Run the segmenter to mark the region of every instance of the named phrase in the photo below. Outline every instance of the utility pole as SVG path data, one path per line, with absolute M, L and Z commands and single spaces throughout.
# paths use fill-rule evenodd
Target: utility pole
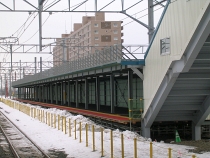
M 40 51 L 42 51 L 42 18 L 43 4 L 44 0 L 38 0 L 38 4 L 39 8 L 38 6 L 39 11 L 38 9 L 39 19 L 39 39 Z
M 20 72 L 19 76 L 20 74 L 20 80 L 21 78 L 21 60 L 19 61 L 20 63 L 20 69 L 19 74 Z
M 35 56 L 35 62 L 34 60 L 35 67 L 34 65 L 35 69 L 35 75 L 37 72 L 37 60 Z
M 1 97 L 2 95 L 2 75 L 1 77 Z
M 11 78 L 12 74 L 12 44 L 10 44 L 10 48 L 11 58 L 11 63 L 10 76 L 10 89 L 9 92 L 10 90 L 9 96 L 10 94 L 10 98 L 11 100 L 12 90 L 12 80 L 11 82 L 12 76 Z
M 149 28 L 148 29 L 149 33 L 148 31 L 149 39 L 149 44 L 153 36 L 154 30 L 154 19 L 153 4 L 153 0 L 148 0 L 148 24 Z

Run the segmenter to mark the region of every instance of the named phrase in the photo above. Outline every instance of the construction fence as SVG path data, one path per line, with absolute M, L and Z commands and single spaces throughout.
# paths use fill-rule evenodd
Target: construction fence
M 52 128 L 62 131 L 64 134 L 68 134 L 69 137 L 73 137 L 75 141 L 77 141 L 80 143 L 84 143 L 86 147 L 92 148 L 92 151 L 100 151 L 101 157 L 108 156 L 112 158 L 118 158 L 131 157 L 135 158 L 142 157 L 142 153 L 147 153 L 148 157 L 152 158 L 159 155 L 158 150 L 161 148 L 165 151 L 163 157 L 171 158 L 176 157 L 181 155 L 182 158 L 196 158 L 196 156 L 188 153 L 181 153 L 180 151 L 169 148 L 161 147 L 155 142 L 153 142 L 149 139 L 144 138 L 136 134 L 132 137 L 124 136 L 123 132 L 118 132 L 111 130 L 95 125 L 84 123 L 79 120 L 70 118 L 66 116 L 57 114 L 40 107 L 22 103 L 16 101 L 3 98 L 0 98 L 0 101 L 4 103 L 14 109 L 18 110 L 35 119 L 43 123 L 44 123 Z M 120 143 L 114 143 L 117 135 L 121 139 Z M 144 143 L 145 149 L 140 148 L 140 143 Z M 132 153 L 128 152 L 128 148 L 133 148 Z M 132 146 L 127 142 L 131 142 L 131 138 L 133 142 Z

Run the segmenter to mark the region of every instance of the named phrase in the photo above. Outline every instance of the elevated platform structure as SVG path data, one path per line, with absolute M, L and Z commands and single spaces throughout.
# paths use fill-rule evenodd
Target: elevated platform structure
M 144 136 L 150 137 L 150 128 L 154 121 L 192 121 L 193 131 L 193 139 L 197 140 L 201 139 L 201 131 L 200 127 L 201 125 L 210 113 L 210 68 L 209 70 L 210 59 L 210 0 L 196 1 L 185 1 L 179 0 L 172 3 L 168 3 L 167 8 L 158 29 L 146 55 L 144 71 L 144 95 L 145 103 L 144 101 L 145 109 L 142 124 Z
M 144 63 L 144 59 L 137 59 L 136 55 L 139 57 L 143 56 L 147 46 L 124 46 L 118 45 L 113 47 L 109 47 L 100 52 L 87 55 L 76 60 L 63 63 L 63 65 L 58 67 L 54 67 L 50 69 L 24 78 L 20 80 L 13 82 L 13 87 L 18 88 L 17 98 L 27 100 L 46 103 L 45 105 L 50 104 L 66 106 L 76 108 L 121 115 L 122 116 L 128 117 L 133 120 L 135 118 L 139 122 L 141 119 L 141 115 L 143 111 L 143 91 L 142 70 Z

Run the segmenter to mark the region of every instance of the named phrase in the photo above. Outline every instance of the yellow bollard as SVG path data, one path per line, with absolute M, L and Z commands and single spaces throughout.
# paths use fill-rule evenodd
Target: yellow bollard
M 34 109 L 33 107 L 34 113 L 34 115 L 33 116 L 35 120 L 36 111 L 35 107 Z
M 48 113 L 48 126 L 50 126 L 50 120 L 51 122 L 50 118 L 50 114 L 52 113 Z
M 44 110 L 42 110 L 42 118 L 43 116 L 42 121 L 44 124 L 44 119 L 45 121 L 44 116 Z
M 196 156 L 194 155 L 192 155 L 192 158 L 196 158 Z
M 137 158 L 137 140 L 138 139 L 134 138 L 134 158 Z
M 92 125 L 92 137 L 93 141 L 92 139 L 93 143 L 93 151 L 95 151 L 95 131 L 94 133 L 95 129 L 94 131 L 94 125 Z
M 124 158 L 124 137 L 122 133 L 121 136 L 121 148 L 122 154 L 122 158 Z
M 86 147 L 88 147 L 88 124 L 86 123 L 85 127 L 86 125 Z
M 69 137 L 71 137 L 71 121 L 69 117 Z
M 56 128 L 56 114 L 54 114 L 54 128 Z
M 152 142 L 150 142 L 150 158 L 154 157 L 153 156 L 153 151 Z
M 103 144 L 103 128 L 101 128 L 101 157 L 104 157 L 104 153 Z
M 58 130 L 60 130 L 60 115 L 58 115 Z
M 75 131 L 75 140 L 76 138 L 76 120 L 74 121 Z
M 80 121 L 80 128 L 79 126 L 80 130 L 80 144 L 82 141 L 82 137 L 81 139 L 82 135 L 81 132 L 82 130 L 82 126 Z
M 113 158 L 114 157 L 113 152 L 113 131 L 111 129 L 110 134 L 110 140 L 111 154 L 111 158 Z
M 66 117 L 64 117 L 64 134 L 66 134 Z
M 63 133 L 63 116 L 61 116 L 61 129 Z
M 50 117 L 51 115 L 51 120 L 50 118 L 51 122 L 51 127 L 53 127 L 53 113 L 51 113 Z
M 43 120 L 43 110 L 41 110 L 41 123 Z
M 172 158 L 171 151 L 173 149 L 169 148 L 168 147 L 168 152 L 169 158 Z
M 47 112 L 45 112 L 45 120 L 46 118 L 45 122 L 47 125 Z

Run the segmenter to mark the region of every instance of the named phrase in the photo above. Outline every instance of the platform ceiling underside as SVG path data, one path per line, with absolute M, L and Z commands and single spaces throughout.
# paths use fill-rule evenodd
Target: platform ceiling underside
M 167 120 L 173 121 L 194 120 L 197 116 L 202 111 L 203 107 L 202 107 L 208 99 L 210 95 L 210 35 L 209 35 L 202 47 L 194 62 L 190 69 L 187 73 L 181 73 L 177 79 L 174 85 L 166 99 L 160 111 L 155 120 L 156 121 L 169 121 Z

